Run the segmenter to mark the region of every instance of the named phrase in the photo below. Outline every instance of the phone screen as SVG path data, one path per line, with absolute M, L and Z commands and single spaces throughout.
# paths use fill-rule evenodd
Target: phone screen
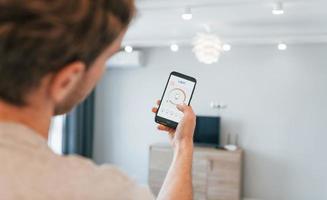
M 184 103 L 188 105 L 190 102 L 195 85 L 195 82 L 190 80 L 185 79 L 181 77 L 171 74 L 171 75 L 168 81 L 165 92 L 161 101 L 161 103 L 159 109 L 157 113 L 157 116 L 179 123 L 183 116 L 183 115 L 184 114 L 175 107 L 179 104 L 183 104 Z

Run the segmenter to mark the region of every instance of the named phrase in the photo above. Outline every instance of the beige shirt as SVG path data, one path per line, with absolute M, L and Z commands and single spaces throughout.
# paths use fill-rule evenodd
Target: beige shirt
M 124 174 L 116 168 L 109 165 L 97 166 L 89 160 L 78 156 L 59 156 L 52 152 L 47 145 L 46 140 L 28 128 L 22 125 L 11 123 L 0 123 L 0 200 L 84 200 L 88 199 L 93 200 L 143 200 L 154 199 L 148 188 L 138 186 Z

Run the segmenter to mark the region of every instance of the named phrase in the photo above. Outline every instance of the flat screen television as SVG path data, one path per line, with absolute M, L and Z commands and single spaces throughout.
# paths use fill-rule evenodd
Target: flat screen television
M 220 144 L 220 117 L 204 116 L 197 116 L 196 119 L 196 126 L 194 136 L 194 143 L 197 145 L 214 146 L 218 147 Z

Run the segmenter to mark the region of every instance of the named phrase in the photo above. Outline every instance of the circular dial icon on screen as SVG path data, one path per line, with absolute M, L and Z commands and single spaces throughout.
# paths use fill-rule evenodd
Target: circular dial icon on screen
M 174 89 L 172 89 L 169 93 L 169 102 L 175 105 L 181 104 L 185 102 L 186 98 L 186 94 L 185 93 L 182 89 L 176 88 Z

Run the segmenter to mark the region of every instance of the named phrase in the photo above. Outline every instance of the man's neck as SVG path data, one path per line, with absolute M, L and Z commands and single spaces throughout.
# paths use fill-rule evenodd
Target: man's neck
M 45 109 L 37 105 L 25 106 L 20 107 L 9 104 L 0 100 L 0 122 L 13 122 L 17 123 L 22 124 L 32 129 L 37 133 L 46 139 L 48 138 L 48 130 L 49 132 L 50 123 L 52 115 L 52 111 L 50 110 Z

